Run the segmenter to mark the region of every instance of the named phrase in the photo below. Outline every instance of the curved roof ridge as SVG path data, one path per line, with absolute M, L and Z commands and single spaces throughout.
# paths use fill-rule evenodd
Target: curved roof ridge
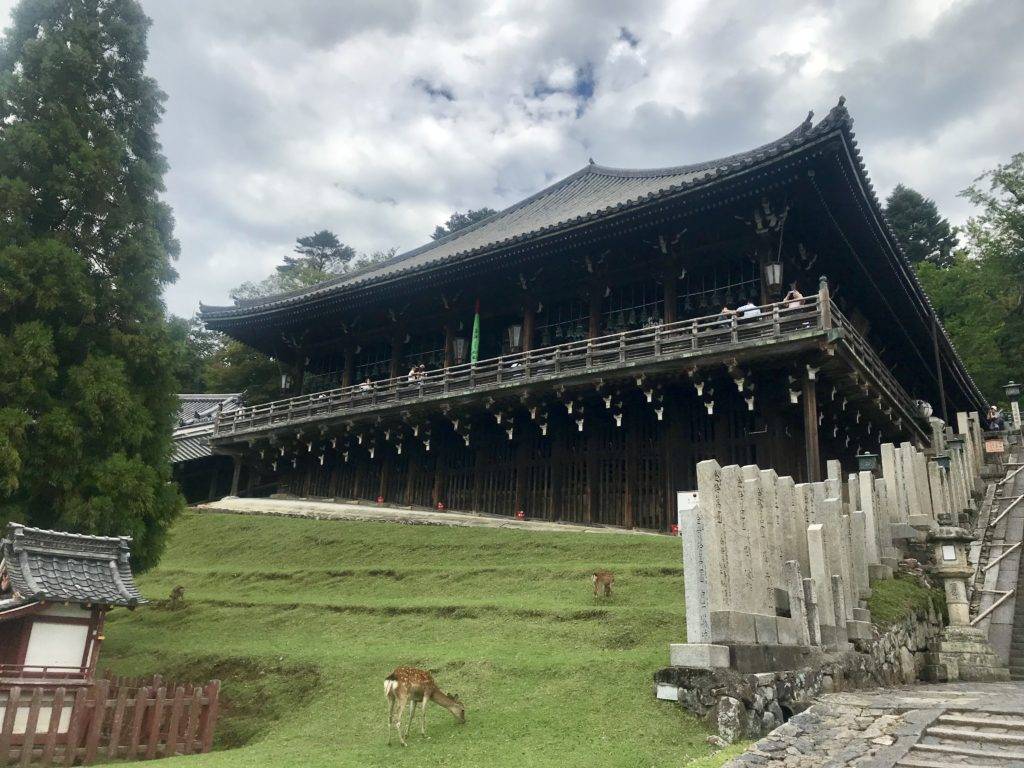
M 264 297 L 235 300 L 234 305 L 218 306 L 200 304 L 201 313 L 208 316 L 245 314 L 245 310 L 267 308 L 329 293 L 342 286 L 366 284 L 377 277 L 396 276 L 412 270 L 523 239 L 574 222 L 650 200 L 656 197 L 769 157 L 836 128 L 844 119 L 852 123 L 842 100 L 818 124 L 812 124 L 812 112 L 796 127 L 779 138 L 754 148 L 715 159 L 685 165 L 646 169 L 614 168 L 591 163 L 480 221 L 381 262 L 367 265 L 316 284 Z M 578 183 L 582 203 L 574 208 L 572 200 L 556 199 L 556 193 L 569 188 Z M 549 210 L 540 210 L 534 204 L 547 198 L 553 199 Z M 659 186 L 641 182 L 662 180 L 668 182 Z M 488 237 L 480 237 L 489 229 L 495 230 Z M 434 252 L 434 258 L 419 258 Z M 601 184 L 602 179 L 619 183 Z M 521 220 L 515 215 L 525 213 Z

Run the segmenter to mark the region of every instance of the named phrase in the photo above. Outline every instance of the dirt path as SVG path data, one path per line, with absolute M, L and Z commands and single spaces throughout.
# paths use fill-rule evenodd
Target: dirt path
M 226 497 L 218 501 L 197 505 L 197 510 L 240 514 L 294 517 L 322 520 L 380 521 L 407 524 L 497 528 L 578 533 L 596 533 L 655 536 L 665 535 L 649 531 L 629 530 L 608 526 L 597 526 L 529 520 L 518 520 L 506 517 L 459 512 L 437 511 L 380 505 L 294 499 L 249 498 Z

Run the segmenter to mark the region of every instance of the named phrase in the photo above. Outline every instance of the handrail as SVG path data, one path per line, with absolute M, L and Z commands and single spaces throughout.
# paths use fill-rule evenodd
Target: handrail
M 358 384 L 237 409 L 217 416 L 214 426 L 214 438 L 321 413 L 388 403 L 414 402 L 425 397 L 475 390 L 487 385 L 513 382 L 526 383 L 537 378 L 585 370 L 595 366 L 616 365 L 650 358 L 655 360 L 676 352 L 722 347 L 759 338 L 778 338 L 796 331 L 823 328 L 819 297 L 812 295 L 802 299 L 798 308 L 781 301 L 762 305 L 757 315 L 723 317 L 717 314 L 616 333 L 448 367 L 413 378 L 402 376 L 376 381 L 372 385 Z
M 896 379 L 871 345 L 845 316 L 832 300 L 831 309 L 833 317 L 843 329 L 844 338 L 857 356 L 871 371 L 891 399 L 898 404 L 911 416 L 915 416 L 913 399 Z

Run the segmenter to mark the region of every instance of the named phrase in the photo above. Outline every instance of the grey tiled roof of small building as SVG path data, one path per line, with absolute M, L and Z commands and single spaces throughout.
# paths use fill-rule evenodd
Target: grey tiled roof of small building
M 196 434 L 174 438 L 171 462 L 175 464 L 211 456 L 210 438 L 212 434 L 212 424 L 210 429 L 202 434 Z
M 49 602 L 133 607 L 146 602 L 136 586 L 130 566 L 130 537 L 100 537 L 31 528 L 9 522 L 6 538 L 0 540 L 0 554 L 7 570 L 15 597 L 22 603 Z
M 208 320 L 240 316 L 283 307 L 416 271 L 422 268 L 504 246 L 645 203 L 695 184 L 740 172 L 822 136 L 851 120 L 842 102 L 822 120 L 813 125 L 810 114 L 797 128 L 778 139 L 755 149 L 718 159 L 689 165 L 654 169 L 619 169 L 590 164 L 541 191 L 476 224 L 375 265 L 353 271 L 310 287 L 267 297 L 237 300 L 234 306 L 201 306 L 201 315 Z
M 205 421 L 212 421 L 218 411 L 218 405 L 221 412 L 226 412 L 238 407 L 239 393 L 223 393 L 209 394 L 205 393 L 193 394 L 178 394 L 180 404 L 178 414 L 178 420 L 180 425 L 184 426 Z

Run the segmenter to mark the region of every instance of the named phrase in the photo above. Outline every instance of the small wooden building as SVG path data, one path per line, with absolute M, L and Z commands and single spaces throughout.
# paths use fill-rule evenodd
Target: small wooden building
M 240 406 L 241 393 L 189 393 L 179 395 L 178 424 L 173 433 L 172 473 L 188 503 L 193 504 L 226 496 L 230 490 L 232 462 L 229 457 L 212 453 L 210 443 L 215 420 L 219 415 L 229 413 Z
M 130 566 L 130 538 L 90 536 L 30 528 L 10 522 L 6 537 L 0 540 L 0 690 L 11 685 L 54 684 L 70 685 L 91 683 L 103 638 L 104 616 L 115 605 L 132 609 L 145 602 L 135 584 Z
M 857 453 L 876 450 L 881 442 L 931 442 L 930 414 L 945 418 L 986 406 L 884 218 L 854 138 L 852 118 L 841 100 L 821 121 L 806 120 L 775 141 L 726 157 L 670 168 L 610 168 L 592 163 L 483 221 L 379 264 L 353 271 L 304 290 L 201 309 L 205 324 L 276 358 L 287 372 L 285 399 L 222 414 L 213 430 L 212 450 L 235 457 L 234 490 L 270 485 L 296 495 L 372 500 L 667 531 L 676 518 L 675 493 L 696 489 L 695 463 L 712 456 L 724 464 L 757 464 L 808 482 L 820 479 L 825 455 L 853 470 Z M 795 282 L 802 296 L 787 294 Z

